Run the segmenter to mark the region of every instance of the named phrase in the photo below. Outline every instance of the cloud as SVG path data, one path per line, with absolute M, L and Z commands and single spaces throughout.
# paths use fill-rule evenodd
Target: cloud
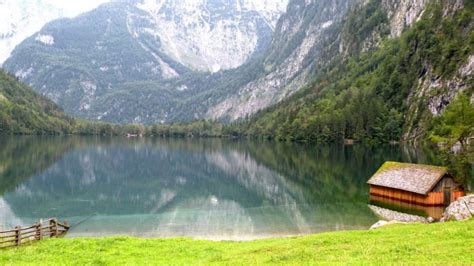
M 56 0 L 41 0 L 46 4 L 48 4 L 57 8 L 63 10 L 65 16 L 75 16 L 82 13 L 89 11 L 106 2 L 108 2 L 111 0 L 81 0 L 77 1 L 77 0 L 72 1 Z

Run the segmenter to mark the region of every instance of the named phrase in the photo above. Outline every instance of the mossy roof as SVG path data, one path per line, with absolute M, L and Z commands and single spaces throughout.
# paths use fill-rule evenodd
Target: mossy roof
M 380 168 L 372 177 L 368 182 L 368 184 L 402 190 L 425 195 L 429 193 L 443 177 L 443 176 L 447 174 L 447 168 L 427 165 L 402 163 L 396 162 L 385 162 Z

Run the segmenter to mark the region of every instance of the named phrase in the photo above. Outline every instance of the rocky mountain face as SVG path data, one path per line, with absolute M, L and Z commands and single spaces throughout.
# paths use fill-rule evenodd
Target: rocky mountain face
M 208 110 L 205 116 L 217 119 L 225 117 L 232 121 L 252 114 L 262 109 L 280 101 L 304 86 L 306 82 L 310 79 L 310 75 L 317 63 L 322 61 L 325 40 L 333 37 L 334 32 L 332 26 L 341 22 L 345 17 L 349 9 L 354 3 L 349 1 L 337 0 L 329 1 L 292 1 L 287 12 L 280 20 L 271 45 L 265 56 L 260 63 L 263 68 L 261 76 L 238 88 L 238 93 L 229 96 Z
M 72 19 L 62 19 L 47 24 L 43 29 L 20 44 L 5 63 L 5 68 L 63 107 L 70 114 L 89 118 L 106 119 L 109 112 L 127 112 L 120 107 L 120 96 L 102 112 L 102 106 L 94 108 L 98 101 L 111 95 L 119 95 L 123 92 L 139 91 L 135 96 L 143 95 L 143 89 L 161 93 L 164 85 L 159 82 L 180 78 L 185 74 L 201 72 L 214 72 L 240 66 L 252 57 L 262 53 L 269 44 L 278 18 L 286 8 L 287 0 L 269 1 L 229 0 L 195 1 L 129 1 L 124 0 L 105 4 L 94 10 Z M 120 122 L 154 122 L 165 120 L 169 108 L 167 103 L 179 98 L 167 99 L 156 106 L 144 106 L 154 116 L 141 116 L 138 111 L 133 111 L 133 120 L 125 119 L 113 120 Z M 187 90 L 185 86 L 174 87 L 171 93 Z M 167 109 L 163 115 L 159 114 L 158 108 Z M 136 109 L 140 110 L 140 105 L 135 105 Z M 92 111 L 100 108 L 100 112 Z
M 285 11 L 287 5 L 286 0 L 268 1 L 263 2 L 234 0 L 228 1 L 216 0 L 206 1 L 202 0 L 196 1 L 147 0 L 135 6 L 145 13 L 129 13 L 129 28 L 132 34 L 140 39 L 149 36 L 160 40 L 160 44 L 162 51 L 174 60 L 194 70 L 216 72 L 222 69 L 236 68 L 248 60 L 251 55 L 263 51 L 271 39 L 271 34 L 281 13 Z
M 344 57 L 362 51 L 366 52 L 377 47 L 382 39 L 389 33 L 392 38 L 399 37 L 403 30 L 412 25 L 423 13 L 427 1 L 421 0 L 406 0 L 402 1 L 386 0 L 380 1 L 387 21 L 378 21 L 379 24 L 365 32 L 348 32 L 344 26 L 348 20 L 347 16 L 349 11 L 361 9 L 366 6 L 371 4 L 375 1 L 292 1 L 288 11 L 282 18 L 275 34 L 274 40 L 263 62 L 266 73 L 259 78 L 241 87 L 238 94 L 230 96 L 209 110 L 207 116 L 213 118 L 227 117 L 232 121 L 252 114 L 285 99 L 306 85 L 308 81 L 312 79 L 319 70 L 330 64 L 333 58 L 340 56 Z
M 355 2 L 340 23 L 333 24 L 332 33 L 328 31 L 325 38 L 319 38 L 320 47 L 316 62 L 310 63 L 310 78 L 298 93 L 280 100 L 277 95 L 285 89 L 275 89 L 265 96 L 268 91 L 257 86 L 249 90 L 265 92 L 252 98 L 241 97 L 239 101 L 235 101 L 221 105 L 228 109 L 218 115 L 231 115 L 235 118 L 241 117 L 240 107 L 243 113 L 254 105 L 257 109 L 267 104 L 259 104 L 266 98 L 279 104 L 264 110 L 249 122 L 249 134 L 292 140 L 305 140 L 322 141 L 346 139 L 387 141 L 402 139 L 408 141 L 416 141 L 425 136 L 433 118 L 440 115 L 459 93 L 463 92 L 472 99 L 473 87 L 473 70 L 472 29 L 474 25 L 472 17 L 474 7 L 470 1 L 454 0 L 422 1 L 414 0 L 406 1 L 376 0 Z M 282 88 L 286 83 L 275 83 Z
M 463 0 L 428 1 L 424 0 L 358 0 L 354 1 L 332 0 L 290 0 L 285 14 L 278 19 L 287 6 L 285 1 L 222 0 L 202 1 L 151 1 L 123 1 L 108 4 L 75 19 L 57 21 L 50 24 L 19 46 L 5 65 L 7 69 L 32 85 L 65 108 L 69 113 L 87 118 L 122 123 L 163 123 L 189 121 L 203 118 L 224 121 L 233 121 L 250 116 L 270 106 L 284 102 L 301 90 L 306 91 L 314 85 L 311 80 L 327 72 L 340 72 L 340 65 L 356 59 L 361 55 L 384 49 L 384 42 L 401 38 L 403 33 L 415 25 L 433 5 L 443 5 L 441 17 L 447 18 L 466 6 Z M 421 73 L 417 85 L 412 87 L 406 104 L 413 114 L 417 112 L 416 108 L 429 105 L 434 114 L 439 113 L 458 92 L 470 86 L 465 81 L 472 73 L 472 58 L 465 65 L 459 66 L 458 77 L 439 77 L 428 63 Z M 407 128 L 408 135 L 415 136 L 419 116 L 409 116 L 406 120 L 413 120 Z M 426 103 L 427 95 L 438 94 Z
M 413 87 L 406 101 L 408 108 L 404 132 L 402 139 L 415 142 L 426 133 L 427 123 L 431 118 L 440 116 L 446 108 L 456 97 L 460 93 L 465 93 L 471 97 L 471 104 L 474 104 L 474 56 L 472 48 L 472 30 L 474 26 L 472 17 L 459 29 L 467 38 L 457 45 L 462 46 L 471 41 L 471 46 L 465 50 L 465 59 L 444 67 L 454 69 L 449 75 L 440 75 L 436 69 L 441 67 L 433 65 L 437 62 L 428 62 L 424 65 L 423 70 Z M 442 2 L 441 12 L 442 20 L 446 20 L 454 16 L 462 10 L 470 10 L 465 12 L 472 14 L 473 4 L 463 0 L 447 0 Z M 445 31 L 452 31 L 448 27 Z M 471 31 L 471 35 L 467 34 Z

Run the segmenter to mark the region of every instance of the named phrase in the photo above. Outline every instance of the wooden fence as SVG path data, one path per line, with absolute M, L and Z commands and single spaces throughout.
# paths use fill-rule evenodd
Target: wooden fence
M 11 230 L 4 231 L 0 231 L 0 248 L 5 248 L 10 247 L 19 246 L 31 243 L 35 241 L 39 241 L 45 238 L 50 238 L 59 237 L 65 235 L 69 229 L 67 222 L 59 223 L 56 218 L 52 218 L 45 221 L 39 222 L 31 226 L 27 227 L 23 227 L 18 226 Z

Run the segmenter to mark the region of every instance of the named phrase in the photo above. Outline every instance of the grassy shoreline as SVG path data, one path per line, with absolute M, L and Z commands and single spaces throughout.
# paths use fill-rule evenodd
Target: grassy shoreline
M 298 264 L 343 263 L 370 264 L 414 263 L 419 264 L 461 264 L 468 265 L 474 263 L 474 219 L 470 221 L 428 224 L 395 225 L 368 231 L 349 231 L 325 233 L 301 237 L 271 239 L 246 242 L 219 242 L 184 239 L 149 239 L 122 237 L 100 238 L 56 239 L 47 240 L 27 247 L 0 250 L 0 264 L 4 265 L 15 264 L 68 264 L 81 265 L 164 264 L 183 265 L 198 264 Z

